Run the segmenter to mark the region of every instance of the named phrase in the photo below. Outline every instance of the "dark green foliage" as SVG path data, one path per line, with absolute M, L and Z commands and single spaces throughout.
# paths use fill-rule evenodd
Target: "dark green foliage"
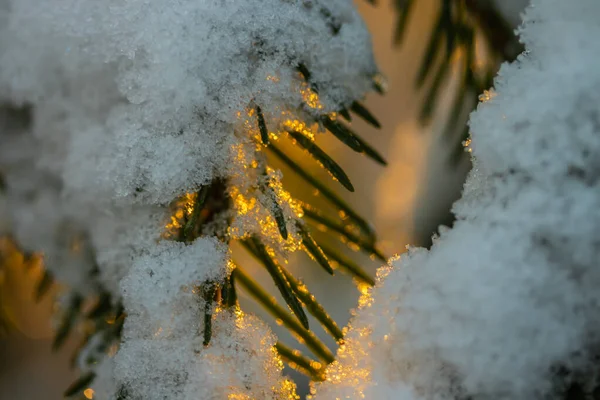
M 227 277 L 222 288 L 223 302 L 227 308 L 234 307 L 237 303 L 237 294 L 235 284 L 235 276 L 236 275 L 232 274 L 228 277 Z
M 339 264 L 339 266 L 345 270 L 357 279 L 371 286 L 375 285 L 374 279 L 361 267 L 355 262 L 337 249 L 330 247 L 323 243 L 321 243 L 320 246 L 327 257 L 333 261 Z
M 258 125 L 261 137 L 263 144 L 268 145 L 269 143 L 269 138 L 267 126 L 261 109 L 259 106 L 256 106 L 257 117 Z
M 308 254 L 327 272 L 331 275 L 335 274 L 326 256 L 307 230 L 299 223 L 297 223 L 297 228 L 302 239 L 302 243 Z
M 254 255 L 258 258 L 265 267 L 272 278 L 276 286 L 286 303 L 293 313 L 294 313 L 305 329 L 309 329 L 309 326 L 307 317 L 300 302 L 294 293 L 289 282 L 286 278 L 285 274 L 282 272 L 283 268 L 271 257 L 265 247 L 258 238 L 253 237 L 247 241 L 243 242 L 244 246 Z
M 183 240 L 188 241 L 192 239 L 193 228 L 197 226 L 200 214 L 207 199 L 210 190 L 210 186 L 202 186 L 199 190 L 197 194 L 190 219 L 187 222 L 184 227 L 183 236 Z
M 351 111 L 357 114 L 367 122 L 379 130 L 381 127 L 380 123 L 366 107 L 357 101 L 354 101 L 351 105 Z
M 204 346 L 208 346 L 210 342 L 212 335 L 212 314 L 213 302 L 217 288 L 215 284 L 211 282 L 205 282 L 202 289 L 204 304 L 204 321 L 203 338 L 203 342 Z
M 346 226 L 341 222 L 326 216 L 315 209 L 305 205 L 304 210 L 305 216 L 309 219 L 314 221 L 335 232 L 338 233 L 352 243 L 358 245 L 361 250 L 374 255 L 382 261 L 385 262 L 386 258 L 375 246 L 371 238 L 363 238 L 352 232 L 351 227 Z
M 340 123 L 333 119 L 329 116 L 322 116 L 320 121 L 324 126 L 326 128 L 343 143 L 345 144 L 353 150 L 359 153 L 363 151 L 362 147 L 360 143 L 356 138 L 353 132 Z
M 338 181 L 350 192 L 354 192 L 354 188 L 348 177 L 344 171 L 340 166 L 309 138 L 305 136 L 302 133 L 288 129 L 288 133 L 294 141 L 298 145 L 309 152 L 312 157 L 316 160 Z

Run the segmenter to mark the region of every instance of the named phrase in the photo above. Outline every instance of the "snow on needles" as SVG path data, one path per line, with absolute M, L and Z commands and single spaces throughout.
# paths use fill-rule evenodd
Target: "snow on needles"
M 251 112 L 259 105 L 272 133 L 279 131 L 284 120 L 303 119 L 316 111 L 305 105 L 306 82 L 298 70 L 300 65 L 310 72 L 311 84 L 319 88 L 320 114 L 344 108 L 370 91 L 377 70 L 371 48 L 370 37 L 351 0 L 103 0 L 0 0 L 0 176 L 7 187 L 0 203 L 0 228 L 14 236 L 24 250 L 43 252 L 46 267 L 80 296 L 98 294 L 99 287 L 118 301 L 122 293 L 128 318 L 123 333 L 126 339 L 116 359 L 100 364 L 98 382 L 118 385 L 135 398 L 225 398 L 230 392 L 243 398 L 293 398 L 293 385 L 280 378 L 281 365 L 272 348 L 275 339 L 255 317 L 216 310 L 212 343 L 208 349 L 190 339 L 199 337 L 198 296 L 191 296 L 198 282 L 222 278 L 229 272 L 227 249 L 208 237 L 187 245 L 168 241 L 164 232 L 170 221 L 169 203 L 207 183 L 246 175 L 238 155 L 254 145 L 247 127 Z M 105 376 L 114 364 L 119 372 L 112 378 Z M 97 388 L 100 392 L 110 393 L 110 388 Z
M 53 114 L 35 130 L 46 142 L 58 142 L 62 158 L 52 161 L 67 188 L 76 191 L 83 189 L 116 197 L 135 197 L 138 201 L 169 202 L 175 196 L 208 182 L 228 165 L 226 151 L 235 140 L 233 132 L 239 120 L 237 113 L 254 103 L 259 104 L 267 118 L 281 118 L 281 112 L 299 107 L 302 99 L 298 87 L 302 79 L 296 69 L 301 62 L 310 70 L 312 83 L 322 88 L 321 99 L 327 111 L 336 110 L 363 96 L 371 87 L 371 77 L 377 72 L 371 52 L 369 35 L 349 0 L 338 0 L 334 2 L 272 0 L 180 1 L 114 0 L 98 2 L 87 0 L 9 1 L 8 23 L 0 27 L 0 92 L 15 102 L 52 103 Z M 67 135 L 73 138 L 60 139 L 54 135 Z
M 202 342 L 204 302 L 196 291 L 201 283 L 207 280 L 222 280 L 228 271 L 218 268 L 226 262 L 223 258 L 225 245 L 213 238 L 200 238 L 190 245 L 171 241 L 161 243 L 147 254 L 136 259 L 128 275 L 122 282 L 124 306 L 128 313 L 123 334 L 123 342 L 114 360 L 114 383 L 116 391 L 119 395 L 130 398 L 167 399 L 222 399 L 243 396 L 239 398 L 293 399 L 294 385 L 281 377 L 282 363 L 277 357 L 274 347 L 275 339 L 265 324 L 256 317 L 226 310 L 214 310 L 211 345 L 207 347 Z M 100 390 L 106 391 L 100 382 Z
M 495 399 L 519 400 L 560 398 L 575 381 L 583 393 L 591 393 L 596 383 L 599 329 L 600 271 L 598 264 L 600 249 L 600 51 L 600 3 L 596 0 L 534 0 L 527 10 L 519 33 L 528 50 L 513 64 L 502 66 L 494 88 L 470 119 L 474 168 L 466 182 L 462 199 L 453 207 L 458 219 L 453 229 L 442 229 L 431 250 L 413 249 L 381 270 L 378 285 L 363 300 L 335 363 L 329 367 L 327 382 L 317 385 L 315 399 Z
M 0 112 L 7 107 L 12 112 L 0 115 L 0 166 L 8 189 L 8 201 L 18 241 L 28 250 L 41 250 L 49 254 L 59 251 L 54 238 L 67 220 L 73 231 L 86 234 L 101 221 L 112 218 L 119 225 L 132 206 L 160 207 L 218 177 L 240 173 L 232 148 L 250 141 L 242 118 L 249 109 L 259 104 L 272 132 L 276 132 L 283 120 L 302 118 L 311 111 L 305 109 L 302 91 L 307 86 L 297 69 L 301 63 L 311 72 L 311 82 L 320 88 L 319 97 L 323 114 L 340 108 L 363 96 L 372 86 L 372 77 L 377 73 L 368 32 L 350 1 L 228 0 L 219 1 L 75 0 L 0 0 Z M 150 208 L 148 218 L 161 223 L 165 216 Z

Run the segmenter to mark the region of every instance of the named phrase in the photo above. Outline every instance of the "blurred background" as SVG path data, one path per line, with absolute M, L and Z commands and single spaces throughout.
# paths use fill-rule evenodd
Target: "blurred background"
M 459 88 L 456 83 L 459 72 L 451 71 L 440 87 L 438 104 L 434 116 L 425 124 L 420 121 L 423 105 L 427 100 L 427 90 L 417 90 L 415 83 L 442 3 L 438 0 L 416 0 L 400 45 L 393 42 L 399 16 L 394 7 L 404 0 L 381 0 L 374 6 L 363 0 L 356 3 L 372 34 L 374 51 L 381 71 L 387 78 L 388 91 L 386 95 L 369 94 L 365 104 L 381 121 L 382 129 L 376 129 L 359 119 L 353 119 L 352 128 L 370 142 L 388 160 L 388 167 L 384 168 L 353 152 L 330 135 L 319 137 L 320 144 L 348 173 L 356 189 L 355 193 L 342 193 L 350 204 L 373 223 L 381 239 L 381 247 L 387 257 L 405 251 L 406 246 L 428 246 L 432 236 L 440 224 L 452 225 L 451 205 L 458 197 L 470 165 L 468 157 L 452 158 L 456 143 L 460 143 L 462 130 L 457 129 L 447 132 L 448 115 L 455 111 L 453 101 Z M 65 388 L 77 378 L 77 371 L 70 367 L 70 358 L 78 341 L 76 333 L 58 352 L 51 352 L 53 329 L 52 311 L 56 307 L 50 294 L 37 303 L 33 297 L 34 288 L 42 273 L 42 266 L 34 262 L 24 263 L 23 257 L 4 239 L 0 244 L 3 266 L 0 271 L 0 311 L 11 326 L 0 340 L 0 400 L 48 400 L 61 399 Z M 312 292 L 324 305 L 341 327 L 347 324 L 360 293 L 350 277 L 330 280 L 317 268 L 308 267 L 304 255 L 296 255 L 289 261 L 289 269 L 303 279 Z M 511 0 L 498 3 L 507 21 L 515 26 L 526 0 Z M 240 261 L 266 288 L 273 285 L 261 267 L 248 257 Z M 239 297 L 243 307 L 273 321 L 268 315 L 242 292 Z M 294 194 L 302 194 L 303 187 L 283 168 L 285 186 Z M 357 261 L 373 274 L 380 264 L 365 257 Z M 273 323 L 273 329 L 283 341 L 294 342 L 287 330 Z M 289 370 L 303 393 L 307 393 L 307 379 L 301 375 Z M 331 348 L 336 348 L 333 340 L 321 330 L 318 323 L 312 323 L 317 333 Z M 324 177 L 323 169 L 316 168 L 310 172 Z M 0 113 L 0 130 L 4 122 Z M 470 112 L 468 104 L 463 114 Z M 55 294 L 61 288 L 53 287 Z

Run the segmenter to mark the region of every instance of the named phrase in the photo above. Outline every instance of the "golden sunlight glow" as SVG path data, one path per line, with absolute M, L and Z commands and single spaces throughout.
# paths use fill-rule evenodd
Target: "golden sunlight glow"
M 316 93 L 306 85 L 300 90 L 303 99 L 308 106 L 313 109 L 319 110 L 323 109 L 323 105 L 320 101 L 318 94 Z
M 296 386 L 294 382 L 286 379 L 279 379 L 276 385 L 268 387 L 262 387 L 260 382 L 256 382 L 252 388 L 244 385 L 231 385 L 227 387 L 225 392 L 228 400 L 261 400 L 264 398 L 273 398 L 293 400 L 298 400 L 299 396 L 296 393 Z M 248 317 L 237 305 L 233 309 L 233 316 L 231 313 L 232 309 L 226 309 L 218 306 L 213 314 L 213 335 L 225 334 L 229 329 L 229 324 L 224 325 L 219 322 L 220 318 L 225 320 L 234 317 L 235 329 L 241 332 L 257 330 L 255 325 L 259 321 L 254 317 Z M 262 360 L 262 367 L 264 374 L 271 375 L 282 370 L 284 366 L 282 361 L 272 343 L 273 339 L 271 335 L 266 335 L 260 340 L 259 347 L 270 353 L 268 357 L 260 356 Z M 237 359 L 225 354 L 205 354 L 204 357 L 213 358 L 220 364 L 235 362 Z M 258 397 L 248 394 L 248 391 L 255 393 Z M 219 332 L 224 326 L 227 331 Z
M 315 140 L 315 131 L 304 122 L 300 120 L 296 119 L 288 119 L 283 122 L 283 126 L 288 129 L 298 132 L 302 134 L 313 141 Z
M 466 151 L 470 153 L 471 151 L 472 153 L 472 148 L 470 146 L 472 142 L 472 140 L 473 139 L 469 138 L 462 143 L 463 147 L 465 147 Z
M 349 386 L 353 387 L 355 392 L 352 398 L 365 399 L 364 388 L 365 383 L 370 381 L 371 371 L 364 363 L 359 362 L 367 358 L 367 349 L 363 349 L 361 346 L 357 346 L 350 342 L 341 344 L 338 350 L 338 359 L 349 360 L 350 362 L 339 363 L 339 361 L 335 361 L 328 366 L 325 381 L 335 384 L 339 384 L 343 382 L 345 386 Z M 371 334 L 367 329 L 359 329 L 353 328 L 358 332 L 360 336 L 366 336 Z M 315 395 L 315 388 L 313 385 L 310 392 Z M 310 395 L 307 399 L 313 399 Z
M 86 399 L 93 399 L 94 395 L 94 390 L 90 388 L 86 388 L 83 393 Z
M 385 93 L 388 91 L 388 82 L 386 78 L 383 74 L 379 73 L 373 77 L 373 83 Z
M 484 103 L 489 101 L 495 97 L 496 96 L 496 92 L 492 89 L 488 90 L 486 90 L 480 95 L 479 96 L 479 100 Z
M 373 300 L 372 296 L 371 295 L 370 285 L 362 281 L 358 283 L 358 290 L 360 291 L 361 295 L 358 302 L 360 308 L 363 308 L 368 307 L 372 304 Z
M 196 193 L 187 193 L 175 201 L 172 207 L 174 211 L 171 215 L 169 223 L 166 224 L 165 228 L 165 232 L 163 236 L 166 238 L 170 238 L 177 235 L 177 231 L 183 227 L 183 223 L 184 219 L 188 217 L 192 214 L 194 203 L 196 199 L 197 195 Z
M 294 199 L 288 191 L 284 190 L 282 183 L 280 179 L 271 179 L 270 186 L 275 193 L 277 198 L 280 203 L 284 203 L 288 205 L 295 216 L 299 218 L 302 218 L 304 214 L 303 211 L 302 206 L 300 201 Z M 275 171 L 271 168 L 267 166 L 267 173 L 271 176 L 275 176 Z
M 275 249 L 293 252 L 299 249 L 301 245 L 301 238 L 292 230 L 287 240 L 283 240 L 272 210 L 275 200 L 285 215 L 290 215 L 300 218 L 303 214 L 301 204 L 292 198 L 291 194 L 283 189 L 278 171 L 265 166 L 264 175 L 255 168 L 255 172 L 260 183 L 249 186 L 246 182 L 248 176 L 232 178 L 229 189 L 229 195 L 232 200 L 235 217 L 232 222 L 228 224 L 227 231 L 230 238 L 235 239 L 241 239 L 252 233 L 258 233 L 266 240 L 268 251 L 275 257 Z M 266 193 L 262 188 L 267 184 L 271 192 Z M 235 161 L 244 166 L 242 162 L 238 157 Z

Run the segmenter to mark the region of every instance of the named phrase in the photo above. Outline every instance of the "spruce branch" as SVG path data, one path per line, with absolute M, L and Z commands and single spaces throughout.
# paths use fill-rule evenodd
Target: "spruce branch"
M 341 341 L 343 333 L 324 306 L 316 300 L 302 280 L 283 267 L 278 261 L 293 251 L 304 251 L 315 261 L 314 265 L 333 275 L 333 263 L 344 259 L 337 249 L 325 248 L 314 238 L 304 217 L 300 200 L 294 199 L 283 189 L 278 173 L 270 168 L 266 153 L 274 154 L 303 179 L 306 185 L 319 191 L 339 212 L 340 221 L 335 221 L 334 227 L 340 229 L 350 224 L 357 227 L 358 233 L 345 232 L 368 252 L 374 252 L 376 237 L 373 227 L 326 184 L 316 179 L 280 149 L 277 142 L 286 136 L 306 152 L 348 191 L 354 192 L 354 187 L 345 171 L 318 143 L 315 132 L 291 129 L 274 110 L 304 124 L 319 124 L 353 150 L 385 166 L 384 157 L 356 133 L 340 116 L 351 122 L 353 114 L 377 129 L 382 127 L 376 117 L 362 102 L 368 84 L 381 94 L 385 91 L 385 84 L 381 75 L 375 73 L 374 63 L 367 62 L 356 77 L 365 80 L 355 87 L 348 86 L 347 94 L 341 99 L 329 95 L 327 81 L 313 79 L 323 77 L 320 70 L 312 74 L 308 67 L 317 68 L 321 64 L 299 59 L 292 53 L 279 67 L 292 69 L 292 88 L 302 88 L 289 99 L 269 103 L 261 89 L 246 99 L 241 109 L 235 106 L 235 116 L 217 128 L 234 133 L 230 151 L 239 150 L 239 158 L 232 157 L 232 171 L 216 172 L 207 178 L 193 176 L 196 183 L 182 185 L 152 204 L 161 206 L 170 202 L 171 218 L 160 238 L 187 249 L 203 238 L 212 237 L 227 245 L 237 241 L 265 267 L 285 303 L 284 307 L 276 303 L 273 296 L 253 281 L 251 277 L 235 265 L 217 280 L 200 279 L 192 285 L 197 302 L 200 330 L 194 333 L 204 346 L 210 347 L 215 344 L 214 310 L 236 311 L 238 307 L 238 288 L 248 292 L 256 301 L 286 326 L 320 361 L 314 361 L 281 343 L 275 346 L 282 357 L 317 380 L 324 380 L 323 366 L 334 361 L 334 354 L 309 328 L 308 311 L 336 341 Z M 79 324 L 86 326 L 83 338 L 73 358 L 84 364 L 82 375 L 65 391 L 65 396 L 80 396 L 85 388 L 90 385 L 99 372 L 93 370 L 102 355 L 114 350 L 120 343 L 126 315 L 122 301 L 102 285 L 97 262 L 90 240 L 83 238 L 83 247 L 95 267 L 89 277 L 92 289 L 84 294 L 73 287 L 53 344 L 55 350 L 61 347 Z M 304 1 L 301 6 L 314 9 L 323 20 L 332 37 L 339 35 L 345 21 L 326 5 Z M 266 58 L 275 55 L 267 40 L 258 35 L 252 39 L 251 57 Z M 51 270 L 46 270 L 36 289 L 36 299 L 45 296 L 55 277 Z M 140 200 L 150 188 L 143 179 L 130 188 L 132 195 Z M 366 283 L 374 281 L 361 268 L 351 265 L 347 269 Z M 313 106 L 304 96 L 306 90 L 315 102 L 320 102 L 318 95 L 323 95 L 330 104 L 323 108 Z M 116 398 L 128 398 L 132 387 L 121 385 Z M 252 216 L 236 225 L 243 214 L 242 207 Z M 202 118 L 204 111 L 198 105 L 197 114 Z M 172 133 L 183 135 L 184 131 L 174 128 Z M 88 312 L 84 306 L 93 303 Z M 332 79 L 332 86 L 341 84 Z

